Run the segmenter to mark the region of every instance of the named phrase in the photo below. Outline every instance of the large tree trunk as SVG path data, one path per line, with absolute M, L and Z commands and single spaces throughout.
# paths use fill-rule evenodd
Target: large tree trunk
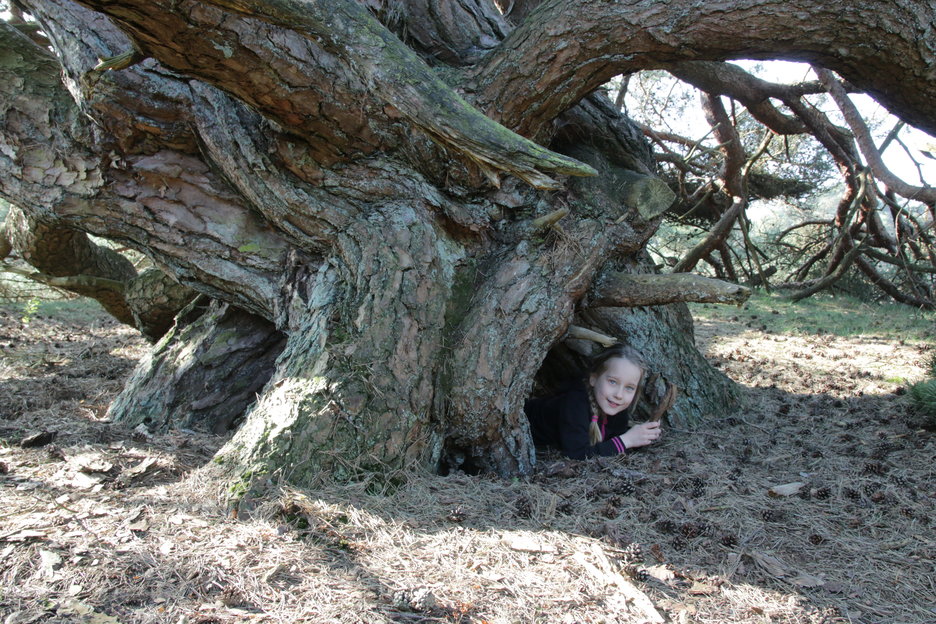
M 343 478 L 415 467 L 512 473 L 529 473 L 535 460 L 522 405 L 537 380 L 547 385 L 556 361 L 580 364 L 582 355 L 561 355 L 571 325 L 584 325 L 642 348 L 656 374 L 646 391 L 652 403 L 669 382 L 682 390 L 672 416 L 684 425 L 731 407 L 733 385 L 696 352 L 685 307 L 658 305 L 696 299 L 734 301 L 745 294 L 732 285 L 668 280 L 666 287 L 642 288 L 653 275 L 638 258 L 674 196 L 658 178 L 641 135 L 600 95 L 587 95 L 613 72 L 672 61 L 790 50 L 789 55 L 824 60 L 873 86 L 878 78 L 830 42 L 902 44 L 901 34 L 869 26 L 845 32 L 834 24 L 840 13 L 812 0 L 743 3 L 776 28 L 729 43 L 744 28 L 724 21 L 726 7 L 693 3 L 546 1 L 516 31 L 487 0 L 318 1 L 280 0 L 22 0 L 41 24 L 57 57 L 4 24 L 0 29 L 0 192 L 41 225 L 95 233 L 141 250 L 180 283 L 232 306 L 175 329 L 114 407 L 114 413 L 152 423 L 227 427 L 246 409 L 244 422 L 216 459 L 234 477 L 253 480 L 260 475 L 308 484 L 323 475 Z M 240 355 L 263 352 L 246 375 L 264 384 L 252 405 L 234 367 L 216 365 L 228 348 Z M 894 103 L 925 117 L 915 106 L 936 88 L 928 79 L 891 97 Z M 647 37 L 621 39 L 640 53 L 609 49 L 620 33 L 632 31 Z M 680 35 L 663 33 L 674 24 L 686 29 L 691 55 L 678 46 Z M 910 65 L 926 72 L 933 55 L 921 51 Z M 651 23 L 646 32 L 631 26 L 641 14 Z M 562 16 L 600 16 L 573 24 Z M 790 28 L 789 11 L 797 11 L 799 28 Z M 179 378 L 167 372 L 183 361 Z

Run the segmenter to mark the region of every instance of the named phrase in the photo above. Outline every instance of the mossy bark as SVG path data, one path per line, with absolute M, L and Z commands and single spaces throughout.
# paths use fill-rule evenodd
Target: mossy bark
M 244 413 L 273 372 L 275 359 L 283 348 L 284 338 L 268 321 L 219 302 L 209 303 L 202 297 L 182 311 L 171 329 L 139 364 L 122 391 L 109 407 L 108 416 L 113 420 L 134 427 L 143 424 L 149 431 L 165 431 L 169 429 L 186 429 L 224 433 L 240 424 Z
M 233 480 L 248 487 L 262 475 L 306 486 L 321 478 L 351 479 L 376 473 L 388 478 L 407 468 L 529 474 L 535 458 L 522 406 L 574 322 L 633 342 L 665 377 L 684 390 L 673 416 L 689 423 L 729 402 L 731 383 L 711 370 L 694 348 L 684 308 L 589 309 L 586 294 L 605 267 L 619 271 L 646 246 L 672 196 L 654 176 L 649 150 L 637 131 L 599 94 L 521 136 L 471 99 L 472 72 L 446 66 L 392 38 L 373 15 L 353 2 L 338 3 L 349 22 L 329 32 L 319 2 L 313 20 L 295 24 L 250 19 L 201 3 L 28 0 L 59 53 L 54 57 L 41 47 L 23 48 L 15 35 L 0 28 L 0 40 L 14 62 L 0 63 L 0 110 L 11 112 L 0 130 L 1 193 L 50 223 L 80 228 L 140 249 L 179 282 L 232 307 L 214 307 L 196 321 L 185 315 L 113 406 L 112 415 L 131 424 L 222 429 L 243 422 L 216 459 Z M 120 72 L 94 73 L 89 67 L 135 45 L 147 59 Z M 262 8 L 239 0 L 224 6 Z M 571 182 L 563 176 L 594 173 Z

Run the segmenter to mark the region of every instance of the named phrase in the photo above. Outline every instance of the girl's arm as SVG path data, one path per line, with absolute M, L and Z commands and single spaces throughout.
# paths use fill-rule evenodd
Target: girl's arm
M 591 420 L 591 413 L 586 394 L 582 392 L 573 392 L 568 395 L 559 407 L 559 436 L 563 453 L 571 459 L 583 459 L 595 456 L 615 456 L 625 451 L 625 443 L 616 435 L 595 445 L 590 444 L 589 433 L 589 428 Z

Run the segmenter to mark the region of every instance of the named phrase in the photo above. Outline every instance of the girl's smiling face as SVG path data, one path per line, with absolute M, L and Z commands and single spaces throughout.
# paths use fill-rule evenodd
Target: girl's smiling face
M 627 408 L 632 402 L 636 393 L 642 373 L 641 368 L 627 359 L 620 357 L 613 357 L 606 361 L 604 371 L 598 375 L 592 374 L 589 379 L 597 405 L 603 412 L 609 416 L 615 415 Z

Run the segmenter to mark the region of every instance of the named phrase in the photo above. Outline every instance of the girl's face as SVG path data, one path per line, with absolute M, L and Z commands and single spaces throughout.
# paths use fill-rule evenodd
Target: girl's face
M 599 409 L 609 416 L 615 415 L 627 408 L 633 401 L 642 373 L 641 368 L 623 357 L 613 357 L 606 361 L 604 371 L 598 375 L 592 374 L 589 379 Z

